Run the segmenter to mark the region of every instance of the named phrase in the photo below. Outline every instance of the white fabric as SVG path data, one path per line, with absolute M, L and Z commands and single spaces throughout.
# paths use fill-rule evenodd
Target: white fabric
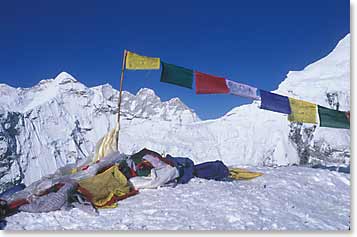
M 144 159 L 150 162 L 154 168 L 163 168 L 165 167 L 169 165 L 167 164 L 158 158 L 151 155 L 146 154 L 143 158 Z
M 64 182 L 68 180 L 72 180 L 77 181 L 87 178 L 92 177 L 96 175 L 98 171 L 104 168 L 115 164 L 127 158 L 127 156 L 118 152 L 114 152 L 102 159 L 97 163 L 92 164 L 85 170 L 80 170 L 76 173 L 67 175 L 62 175 L 60 171 L 53 174 L 46 176 L 39 180 L 33 183 L 27 187 L 25 189 L 15 193 L 6 200 L 10 202 L 20 199 L 27 199 L 33 195 L 41 193 L 47 189 L 55 184 L 60 182 Z
M 231 94 L 244 97 L 255 99 L 257 100 L 261 98 L 258 96 L 257 95 L 257 88 L 253 87 L 247 85 L 232 81 L 226 79 L 226 84 L 230 91 L 230 95 Z
M 129 181 L 131 182 L 135 189 L 149 189 L 156 188 L 165 184 L 179 177 L 179 171 L 174 167 L 172 167 L 168 165 L 168 166 L 161 168 L 155 168 L 151 169 L 151 173 L 150 176 L 144 177 L 146 176 L 139 176 L 130 178 Z

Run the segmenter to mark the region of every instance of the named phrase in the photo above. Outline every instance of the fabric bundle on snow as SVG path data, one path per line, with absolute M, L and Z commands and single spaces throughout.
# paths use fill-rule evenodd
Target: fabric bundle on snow
M 179 177 L 179 173 L 177 169 L 176 168 L 169 165 L 167 165 L 164 167 L 151 169 L 151 173 L 150 176 L 144 177 L 146 176 L 139 176 L 130 178 L 129 180 L 136 190 L 137 189 L 147 189 L 156 188 L 164 185 L 174 180 Z
M 182 184 L 188 183 L 194 176 L 193 174 L 194 170 L 194 163 L 191 159 L 182 157 L 172 157 L 171 155 L 167 154 L 166 157 L 167 160 L 171 161 L 178 170 L 179 172 L 179 178 L 177 179 L 177 183 Z
M 289 101 L 288 97 L 272 93 L 267 91 L 261 90 L 260 89 L 261 103 L 261 109 L 264 109 L 272 111 L 286 114 L 290 114 L 291 112 L 290 104 Z
M 289 121 L 294 122 L 310 123 L 317 124 L 316 115 L 317 108 L 316 104 L 292 98 L 289 98 L 290 105 L 291 109 L 291 114 L 289 114 L 288 119 Z
M 148 154 L 143 157 L 143 160 L 146 160 L 151 163 L 151 165 L 155 168 L 163 168 L 167 166 L 168 166 L 168 164 L 164 162 L 160 159 L 159 158 L 149 154 Z
M 36 213 L 44 212 L 48 212 L 58 210 L 60 209 L 67 204 L 69 196 L 72 192 L 74 192 L 78 184 L 72 181 L 68 181 L 56 192 L 51 192 L 42 196 L 41 196 L 27 204 L 20 206 L 19 209 L 20 211 Z
M 143 148 L 143 149 L 136 153 L 130 156 L 130 160 L 134 161 L 137 164 L 142 161 L 143 157 L 146 155 L 150 155 L 158 159 L 159 159 L 165 163 L 170 165 L 173 166 L 173 163 L 170 161 L 164 158 L 158 153 L 154 151 L 150 150 L 146 148 Z
M 133 154 L 130 156 L 130 160 L 134 161 L 136 164 L 140 162 L 141 160 L 142 162 L 143 157 L 146 155 L 151 155 L 158 158 L 163 157 L 158 153 L 156 152 L 146 148 L 144 148 L 138 152 Z
M 96 176 L 85 179 L 79 181 L 79 191 L 83 194 L 97 207 L 116 207 L 116 202 L 121 198 L 131 192 L 130 187 L 126 177 L 120 171 L 118 166 L 115 165 L 101 173 L 96 175 Z
M 197 177 L 207 179 L 213 179 L 218 181 L 225 180 L 229 175 L 229 170 L 227 166 L 221 161 L 216 160 L 218 161 L 205 162 L 194 166 L 194 176 Z
M 43 192 L 53 186 L 57 183 L 64 182 L 68 180 L 78 181 L 84 179 L 95 176 L 99 171 L 106 167 L 109 167 L 116 163 L 119 163 L 127 158 L 127 156 L 118 152 L 116 152 L 107 156 L 103 159 L 96 163 L 89 165 L 87 169 L 78 171 L 77 173 L 68 175 L 63 175 L 57 172 L 51 175 L 49 175 L 33 183 L 24 189 L 16 193 L 10 197 L 5 200 L 9 203 L 17 200 L 28 199 L 35 194 L 39 194 Z
M 139 176 L 146 176 L 150 175 L 152 167 L 153 168 L 164 167 L 166 163 L 168 165 L 175 166 L 170 161 L 164 158 L 158 153 L 154 151 L 145 148 L 140 151 L 130 156 L 130 158 L 126 160 L 128 165 L 131 169 L 133 174 L 132 177 Z
M 9 198 L 11 196 L 17 192 L 18 192 L 26 188 L 25 184 L 20 184 L 16 185 L 8 189 L 2 193 L 0 195 L 0 199 L 4 199 L 5 200 Z
M 229 177 L 233 179 L 240 180 L 246 180 L 255 178 L 263 175 L 263 173 L 257 172 L 253 172 L 246 169 L 240 168 L 230 168 L 229 171 Z
M 320 126 L 323 127 L 342 128 L 344 128 L 349 129 L 350 128 L 349 113 L 350 112 L 344 112 L 330 109 L 325 107 L 319 106 L 318 107 L 318 112 L 320 120 Z

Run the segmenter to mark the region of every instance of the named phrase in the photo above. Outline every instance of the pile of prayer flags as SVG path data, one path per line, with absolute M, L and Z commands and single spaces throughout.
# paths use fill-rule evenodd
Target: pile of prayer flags
M 323 127 L 342 128 L 350 129 L 348 128 L 350 128 L 349 113 L 350 112 L 345 112 L 334 110 L 327 108 L 318 105 L 318 112 L 320 120 L 320 126 Z
M 315 124 L 317 123 L 316 118 L 316 112 L 317 108 L 316 104 L 292 98 L 289 98 L 291 113 L 288 117 L 289 121 L 294 122 L 311 123 Z
M 126 65 L 126 69 L 131 70 L 145 70 L 156 69 L 160 69 L 160 58 L 155 58 L 144 56 L 139 55 L 129 51 L 127 51 L 125 65 Z
M 288 97 L 272 93 L 267 91 L 261 90 L 260 89 L 261 105 L 261 109 L 263 109 L 278 112 L 286 114 L 290 114 L 291 112 L 290 104 L 289 101 Z
M 160 81 L 163 82 L 169 83 L 188 88 L 192 89 L 193 79 L 193 72 L 192 70 L 181 67 L 175 65 L 162 62 L 162 70 L 161 77 Z
M 223 78 L 195 71 L 196 91 L 197 94 L 218 94 L 222 93 L 225 94 L 229 93 L 229 89 L 226 84 L 226 80 Z
M 235 95 L 253 99 L 256 100 L 260 99 L 260 98 L 257 94 L 257 88 L 252 87 L 248 85 L 243 84 L 226 79 L 226 84 L 229 89 L 229 93 Z

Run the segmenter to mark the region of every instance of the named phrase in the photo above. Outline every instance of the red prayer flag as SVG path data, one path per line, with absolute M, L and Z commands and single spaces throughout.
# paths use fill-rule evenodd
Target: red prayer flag
M 227 87 L 225 78 L 223 78 L 195 71 L 196 90 L 196 94 L 210 94 L 229 93 L 229 88 Z

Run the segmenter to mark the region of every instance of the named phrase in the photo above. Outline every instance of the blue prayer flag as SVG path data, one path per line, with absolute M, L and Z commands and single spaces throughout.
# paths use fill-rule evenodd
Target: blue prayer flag
M 286 114 L 290 114 L 291 112 L 290 104 L 289 101 L 288 97 L 272 93 L 267 91 L 261 90 L 260 89 L 261 105 L 261 109 L 264 109 L 272 111 Z

